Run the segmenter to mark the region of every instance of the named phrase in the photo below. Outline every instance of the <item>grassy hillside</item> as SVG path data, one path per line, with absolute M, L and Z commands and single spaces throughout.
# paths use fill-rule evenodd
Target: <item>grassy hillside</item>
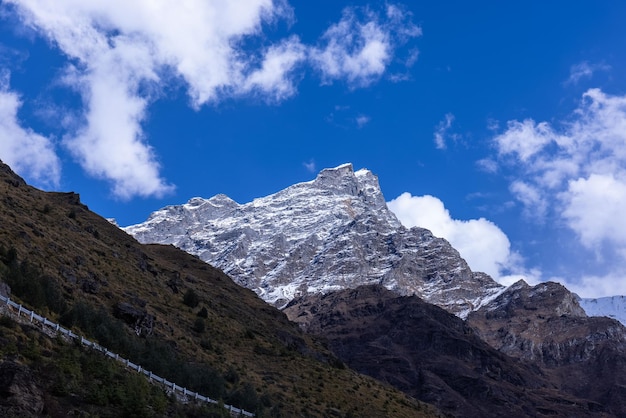
M 279 311 L 261 301 L 254 293 L 238 286 L 222 272 L 171 246 L 144 246 L 82 204 L 77 194 L 42 192 L 27 185 L 5 165 L 0 165 L 0 278 L 11 287 L 13 297 L 51 319 L 88 337 L 177 384 L 264 416 L 415 417 L 437 415 L 433 408 L 347 368 L 318 341 L 304 334 Z M 25 366 L 35 376 L 47 367 L 45 363 L 68 350 L 59 348 L 62 341 L 36 336 L 22 327 L 4 328 L 4 338 L 33 345 L 35 350 L 45 350 L 46 354 L 33 359 L 21 350 L 2 351 L 2 361 Z M 113 411 L 123 410 L 123 403 L 115 403 L 113 397 L 90 403 L 90 393 L 56 393 L 42 383 L 41 387 L 46 393 L 44 411 L 50 411 L 68 396 L 83 396 L 82 406 L 99 405 L 100 415 L 107 417 L 109 404 Z M 142 391 L 148 410 L 164 415 L 208 416 L 208 412 L 178 411 L 147 388 Z M 73 348 L 74 364 L 90 361 L 79 348 Z M 71 385 L 85 389 L 78 376 L 82 373 L 66 373 Z M 117 379 L 125 386 L 125 374 L 116 370 L 107 373 L 108 378 Z M 46 377 L 33 377 L 38 382 L 46 381 Z

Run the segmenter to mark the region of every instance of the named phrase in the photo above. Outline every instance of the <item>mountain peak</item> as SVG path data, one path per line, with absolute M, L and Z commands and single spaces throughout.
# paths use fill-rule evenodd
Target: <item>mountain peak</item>
M 334 168 L 323 169 L 312 183 L 317 188 L 332 191 L 336 193 L 355 195 L 358 193 L 358 183 L 351 163 L 346 163 Z
M 209 199 L 193 199 L 185 205 L 165 208 L 155 213 L 144 223 L 124 229 L 143 243 L 173 244 L 220 268 L 243 286 L 253 290 L 269 303 L 282 306 L 295 297 L 312 293 L 322 293 L 369 284 L 378 284 L 403 295 L 416 294 L 461 316 L 481 305 L 486 297 L 495 295 L 501 287 L 489 277 L 475 274 L 449 243 L 419 228 L 405 229 L 387 207 L 376 176 L 365 168 L 355 172 L 352 164 L 348 163 L 321 171 L 314 180 L 293 185 L 271 195 L 240 205 L 222 194 Z
M 354 173 L 353 164 L 351 163 L 345 163 L 340 165 L 333 168 L 328 168 L 322 169 L 318 175 L 318 177 L 320 176 L 332 174 L 335 175 L 350 175 Z
M 352 163 L 346 163 L 339 166 L 322 170 L 311 184 L 316 188 L 320 189 L 340 195 L 346 195 L 356 197 L 367 205 L 372 206 L 378 210 L 383 210 L 387 211 L 385 200 L 379 185 L 378 178 L 370 171 L 364 168 L 355 172 Z

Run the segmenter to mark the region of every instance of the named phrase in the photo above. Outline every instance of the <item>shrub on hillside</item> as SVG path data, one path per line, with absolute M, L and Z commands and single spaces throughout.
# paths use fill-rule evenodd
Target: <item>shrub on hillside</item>
M 188 306 L 192 308 L 195 308 L 200 303 L 200 299 L 199 297 L 193 289 L 188 289 L 185 293 L 183 297 L 183 303 Z
M 62 291 L 56 280 L 48 276 L 43 275 L 41 269 L 33 265 L 26 260 L 18 261 L 17 252 L 14 247 L 9 249 L 0 248 L 0 279 L 4 280 L 10 287 L 13 294 L 35 309 L 39 310 L 46 308 L 55 313 L 62 313 L 66 311 L 67 307 Z

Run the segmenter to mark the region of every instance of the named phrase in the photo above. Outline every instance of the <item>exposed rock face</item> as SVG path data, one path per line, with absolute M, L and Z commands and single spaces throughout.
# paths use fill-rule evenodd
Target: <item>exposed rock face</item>
M 311 293 L 321 293 L 368 284 L 380 284 L 402 295 L 415 294 L 462 317 L 501 291 L 502 287 L 485 274 L 472 272 L 466 263 L 448 242 L 421 228 L 405 229 L 387 207 L 376 177 L 368 170 L 355 171 L 349 163 L 336 168 L 324 170 L 312 181 L 291 186 L 275 194 L 241 205 L 224 195 L 218 195 L 208 199 L 194 198 L 184 205 L 167 207 L 153 213 L 145 223 L 124 228 L 140 241 L 175 245 L 222 269 L 240 284 L 253 290 L 268 302 L 281 307 L 294 297 Z
M 618 416 L 626 416 L 626 328 L 616 320 L 603 317 L 587 317 L 578 303 L 578 297 L 557 283 L 545 283 L 530 287 L 522 281 L 508 288 L 505 292 L 485 306 L 469 315 L 467 323 L 479 330 L 482 337 L 492 346 L 502 352 L 543 368 L 558 388 L 576 396 L 584 397 L 605 406 L 606 411 Z
M 414 296 L 402 298 L 380 286 L 365 286 L 354 289 L 321 295 L 311 295 L 293 300 L 284 310 L 290 319 L 299 323 L 309 332 L 326 337 L 331 348 L 340 359 L 356 370 L 384 381 L 421 400 L 434 404 L 447 414 L 460 417 L 543 416 L 557 416 L 568 417 L 595 416 L 602 406 L 558 392 L 537 367 L 530 367 L 495 350 L 479 338 L 473 330 L 459 318 Z
M 44 395 L 42 389 L 36 384 L 33 373 L 27 366 L 16 363 L 12 361 L 3 361 L 0 365 L 0 416 L 31 417 L 41 416 L 44 406 Z
M 0 295 L 4 296 L 5 297 L 10 297 L 11 293 L 11 289 L 9 285 L 4 282 L 0 282 Z
M 154 329 L 155 320 L 154 315 L 148 314 L 146 310 L 138 308 L 126 302 L 119 302 L 115 308 L 115 315 L 134 328 L 136 335 L 151 335 Z

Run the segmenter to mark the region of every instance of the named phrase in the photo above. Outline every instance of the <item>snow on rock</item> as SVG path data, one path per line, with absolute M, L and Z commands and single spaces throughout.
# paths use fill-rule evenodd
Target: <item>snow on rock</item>
M 415 294 L 456 314 L 463 317 L 501 291 L 502 287 L 486 274 L 472 272 L 460 255 L 446 240 L 434 237 L 430 231 L 420 228 L 405 229 L 387 207 L 376 176 L 366 169 L 355 171 L 351 163 L 320 171 L 315 180 L 294 185 L 276 193 L 245 204 L 239 204 L 223 194 L 208 199 L 194 198 L 182 205 L 169 206 L 152 213 L 146 222 L 123 229 L 141 242 L 172 244 L 220 268 L 241 285 L 254 290 L 261 298 L 277 306 L 283 306 L 293 298 L 308 293 L 319 293 L 377 283 L 401 294 Z
M 580 305 L 585 311 L 588 316 L 606 316 L 617 320 L 626 326 L 626 296 L 614 296 L 610 297 L 605 297 L 593 299 L 581 298 L 578 301 Z

